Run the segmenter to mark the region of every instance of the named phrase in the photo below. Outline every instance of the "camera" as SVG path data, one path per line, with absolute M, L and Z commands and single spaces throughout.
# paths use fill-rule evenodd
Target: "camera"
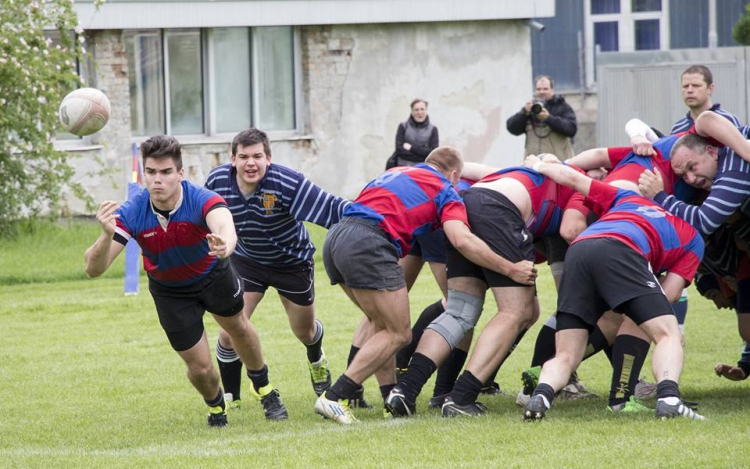
M 542 100 L 533 100 L 531 108 L 531 113 L 535 115 L 538 115 L 545 107 L 546 102 Z

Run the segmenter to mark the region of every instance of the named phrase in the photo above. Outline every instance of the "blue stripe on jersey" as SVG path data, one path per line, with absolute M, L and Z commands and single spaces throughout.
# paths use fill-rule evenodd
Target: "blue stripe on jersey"
M 266 174 L 259 184 L 255 194 L 247 200 L 240 192 L 236 179 L 236 171 L 229 163 L 213 168 L 207 179 L 206 186 L 224 197 L 233 216 L 238 238 L 236 254 L 263 264 L 286 264 L 291 265 L 310 262 L 315 250 L 303 221 L 308 221 L 327 228 L 339 221 L 341 215 L 350 202 L 327 193 L 295 170 L 276 164 L 269 165 Z
M 674 134 L 687 131 L 694 125 L 694 121 L 689 111 L 686 116 L 676 122 L 669 133 Z M 720 108 L 720 103 L 714 103 L 710 110 L 717 113 L 731 122 L 735 127 L 740 128 L 741 124 L 738 118 L 732 114 Z
M 385 172 L 368 184 L 364 189 L 382 188 L 394 194 L 403 204 L 408 209 L 412 209 L 431 200 L 420 186 L 418 182 L 411 178 L 398 172 Z
M 514 167 L 504 168 L 492 174 L 505 174 L 511 172 L 520 172 L 524 174 L 531 179 L 535 186 L 539 187 L 545 180 L 545 176 L 529 168 L 522 166 L 518 166 Z
M 632 222 L 623 220 L 600 220 L 591 225 L 578 236 L 581 238 L 591 235 L 616 233 L 620 233 L 628 237 L 638 247 L 640 252 L 645 256 L 649 255 L 650 249 L 648 239 L 644 232 L 637 228 Z

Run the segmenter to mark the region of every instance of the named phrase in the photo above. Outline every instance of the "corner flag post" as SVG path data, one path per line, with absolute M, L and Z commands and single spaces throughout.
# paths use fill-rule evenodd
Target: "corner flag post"
M 124 295 L 136 295 L 139 291 L 139 267 L 140 249 L 136 241 L 131 238 L 126 245 L 125 260 L 125 268 L 124 291 Z M 128 182 L 128 200 L 133 198 L 141 191 L 141 174 L 138 155 L 138 149 L 136 143 L 132 143 L 132 174 L 130 182 Z

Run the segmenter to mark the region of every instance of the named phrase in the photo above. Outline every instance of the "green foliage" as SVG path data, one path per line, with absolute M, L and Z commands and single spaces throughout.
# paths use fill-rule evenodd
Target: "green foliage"
M 54 215 L 59 205 L 62 190 L 67 187 L 80 196 L 80 188 L 72 182 L 73 170 L 66 160 L 66 153 L 55 150 L 51 139 L 58 130 L 56 110 L 61 100 L 68 91 L 75 88 L 79 78 L 76 74 L 76 62 L 84 48 L 76 48 L 74 31 L 78 22 L 70 0 L 4 0 L 0 9 L 0 120 L 0 222 L 0 237 L 15 233 L 19 219 L 36 216 L 47 209 Z M 59 33 L 59 44 L 55 44 L 45 33 L 45 28 L 52 27 Z M 83 43 L 83 36 L 78 36 L 78 41 Z
M 750 381 L 732 382 L 714 376 L 712 369 L 716 362 L 734 363 L 742 348 L 733 311 L 719 311 L 691 290 L 686 334 L 686 358 L 681 388 L 685 399 L 697 401 L 709 421 L 658 421 L 650 414 L 616 415 L 605 410 L 612 369 L 603 353 L 584 362 L 579 371 L 587 386 L 601 398 L 581 401 L 556 401 L 544 422 L 525 424 L 514 401 L 521 382 L 518 375 L 529 363 L 537 332 L 555 306 L 554 286 L 547 267 L 540 266 L 538 289 L 543 315 L 504 364 L 496 380 L 510 395 L 480 396 L 489 408 L 488 416 L 472 419 L 444 419 L 426 408 L 433 384 L 425 385 L 415 418 L 384 421 L 377 383 L 371 379 L 365 383 L 366 396 L 376 409 L 354 411 L 363 424 L 344 429 L 313 414 L 314 397 L 305 363 L 305 350 L 292 333 L 276 292 L 271 288 L 251 318 L 258 330 L 272 383 L 279 388 L 291 419 L 281 423 L 265 422 L 259 404 L 243 392 L 242 408 L 229 412 L 230 427 L 220 430 L 206 428 L 204 402 L 187 381 L 183 362 L 171 349 L 160 327 L 143 273 L 139 296 L 123 296 L 123 278 L 75 280 L 64 276 L 82 271 L 81 253 L 101 233 L 97 223 L 67 226 L 39 225 L 16 240 L 0 242 L 0 271 L 21 277 L 26 269 L 41 272 L 46 259 L 61 280 L 48 279 L 50 283 L 0 284 L 0 331 L 4 332 L 0 356 L 0 467 L 16 468 L 286 468 L 290 467 L 335 468 L 601 468 L 633 467 L 676 468 L 747 467 L 748 399 Z M 321 262 L 316 263 L 316 313 L 325 324 L 325 348 L 335 380 L 344 369 L 352 333 L 361 316 L 339 288 L 330 286 Z M 412 320 L 440 294 L 428 269 L 424 268 L 410 295 Z M 204 320 L 212 349 L 217 337 L 216 322 L 207 314 Z M 477 330 L 481 330 L 496 310 L 490 295 Z M 321 248 L 324 229 L 310 229 L 317 246 Z M 3 263 L 12 250 L 28 257 Z M 243 377 L 243 391 L 251 384 Z M 648 364 L 642 375 L 650 375 Z
M 732 30 L 732 38 L 738 43 L 744 45 L 750 45 L 750 2 L 745 6 L 746 12 L 746 16 L 741 16 L 737 22 L 734 26 Z

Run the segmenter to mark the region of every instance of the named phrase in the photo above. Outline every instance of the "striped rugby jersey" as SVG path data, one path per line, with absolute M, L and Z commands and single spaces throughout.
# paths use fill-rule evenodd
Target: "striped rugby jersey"
M 687 131 L 695 125 L 695 124 L 690 112 L 688 112 L 685 117 L 675 122 L 669 134 L 675 134 Z M 724 117 L 732 123 L 732 124 L 739 129 L 741 127 L 741 123 L 737 117 L 730 113 L 720 108 L 720 103 L 715 103 L 709 110 L 714 112 Z
M 712 185 L 708 196 L 700 206 L 692 205 L 677 200 L 674 196 L 661 192 L 655 196 L 654 200 L 661 204 L 665 209 L 687 221 L 704 236 L 710 235 L 733 213 L 744 203 L 750 194 L 750 165 L 727 146 L 719 150 L 718 157 L 717 172 L 713 179 Z M 739 130 L 746 139 L 750 138 L 750 126 L 746 126 Z
M 527 222 L 527 227 L 535 239 L 559 234 L 563 213 L 567 209 L 575 209 L 587 216 L 589 210 L 583 205 L 583 198 L 571 199 L 576 192 L 574 189 L 561 185 L 530 168 L 522 167 L 512 167 L 497 171 L 484 177 L 478 182 L 489 182 L 505 178 L 510 178 L 521 182 L 528 191 L 532 203 L 533 215 Z
M 441 226 L 443 222 L 450 220 L 459 220 L 468 226 L 467 214 L 462 200 L 449 180 L 434 168 L 423 162 L 415 165 L 392 168 L 367 184 L 360 194 L 344 212 L 344 217 L 353 217 L 371 221 L 384 230 L 396 248 L 400 257 L 407 256 L 413 245 L 414 237 L 432 232 Z
M 671 214 L 654 202 L 643 197 L 632 191 L 622 190 L 603 182 L 592 180 L 588 198 L 600 205 L 605 213 L 599 220 L 590 226 L 576 238 L 575 243 L 587 238 L 607 238 L 619 240 L 645 257 L 650 264 L 654 273 L 659 274 L 666 271 L 678 274 L 689 283 L 695 275 L 704 253 L 704 242 L 695 229 L 683 220 Z
M 206 235 L 211 232 L 206 223 L 206 216 L 212 209 L 225 206 L 225 200 L 215 193 L 186 181 L 182 181 L 182 195 L 175 208 L 171 212 L 165 229 L 161 227 L 157 213 L 153 210 L 148 190 L 144 189 L 133 198 L 123 203 L 117 211 L 115 240 L 125 245 L 130 238 L 135 238 L 142 251 L 144 269 L 150 278 L 156 282 L 168 286 L 181 286 L 193 284 L 204 278 L 214 267 L 218 261 L 217 257 L 208 255 L 209 249 Z
M 229 163 L 212 168 L 204 186 L 224 197 L 233 216 L 238 239 L 235 254 L 265 265 L 278 264 L 294 265 L 311 262 L 315 248 L 302 221 L 309 221 L 327 229 L 338 222 L 345 208 L 351 203 L 347 200 L 333 195 L 323 190 L 300 173 L 288 167 L 274 163 L 270 164 L 255 193 L 247 200 L 238 187 L 236 169 Z

